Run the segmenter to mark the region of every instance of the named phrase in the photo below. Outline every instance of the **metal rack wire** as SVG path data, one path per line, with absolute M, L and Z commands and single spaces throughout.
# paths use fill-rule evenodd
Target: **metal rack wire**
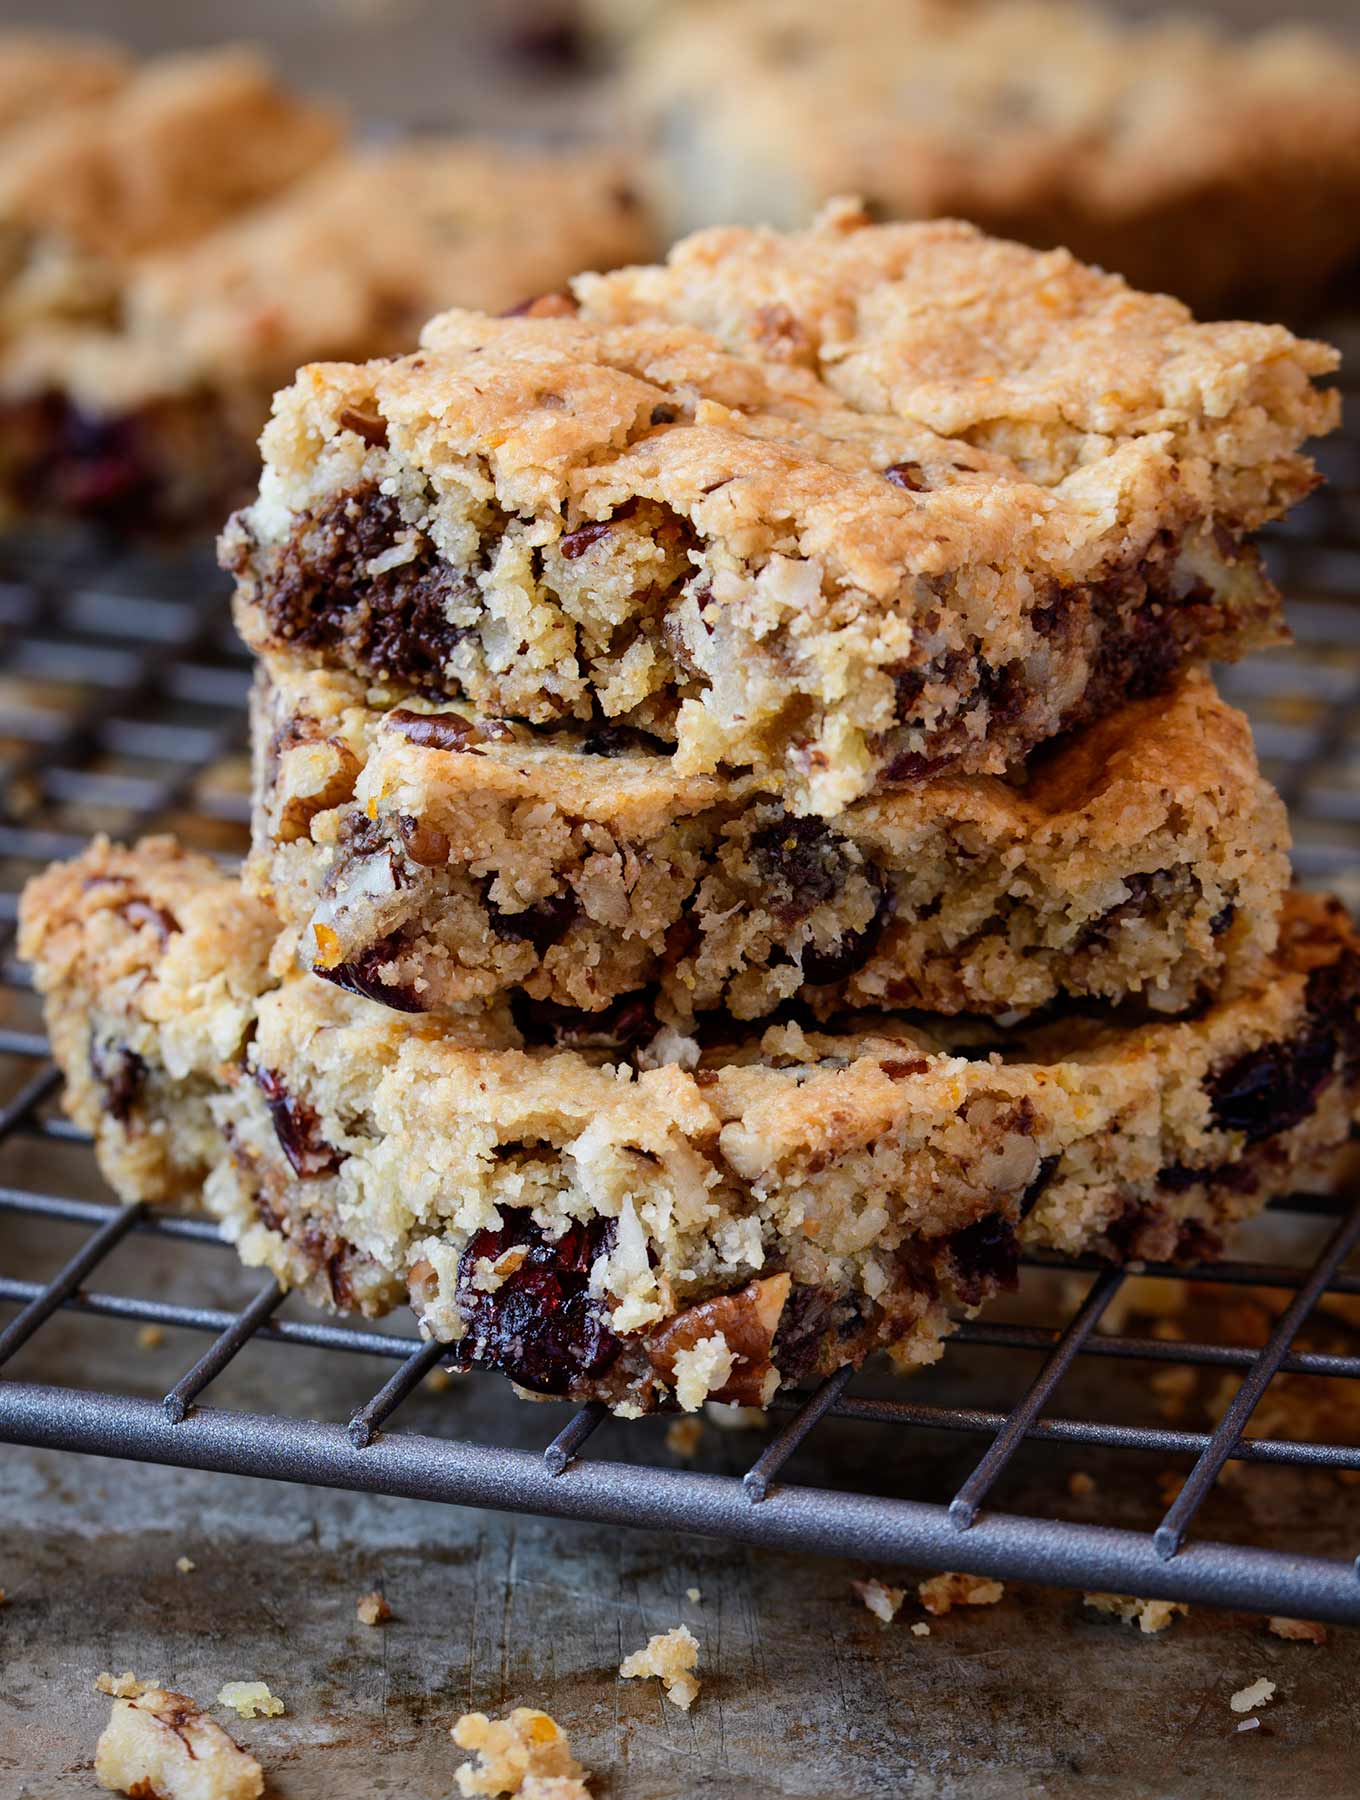
M 1226 1462 L 1360 1471 L 1360 1446 L 1248 1436 L 1253 1411 L 1276 1374 L 1360 1379 L 1360 1356 L 1300 1350 L 1295 1339 L 1322 1294 L 1360 1295 L 1360 1277 L 1342 1266 L 1360 1241 L 1360 1191 L 1336 1199 L 1292 1198 L 1281 1211 L 1329 1216 L 1334 1227 L 1322 1252 L 1306 1266 L 1235 1261 L 1188 1272 L 1219 1291 L 1261 1285 L 1295 1292 L 1263 1346 L 1099 1332 L 1125 1272 L 1081 1264 L 1095 1277 L 1074 1314 L 1057 1330 L 985 1319 L 962 1327 L 955 1342 L 1006 1353 L 1042 1353 L 1042 1368 L 1014 1406 L 940 1405 L 919 1385 L 872 1398 L 844 1371 L 787 1405 L 788 1417 L 742 1478 L 589 1457 L 586 1446 L 605 1415 L 594 1404 L 578 1410 L 539 1455 L 508 1445 L 395 1430 L 396 1413 L 437 1361 L 440 1347 L 360 1326 L 274 1317 L 285 1297 L 272 1280 L 239 1312 L 91 1288 L 102 1263 L 132 1233 L 175 1239 L 187 1262 L 223 1251 L 214 1224 L 72 1196 L 53 1179 L 0 1184 L 0 1214 L 14 1230 L 39 1220 L 86 1235 L 49 1281 L 0 1277 L 0 1305 L 15 1310 L 0 1335 L 0 1370 L 63 1309 L 111 1321 L 185 1328 L 212 1342 L 159 1402 L 93 1389 L 0 1378 L 0 1441 L 380 1493 L 723 1537 L 739 1541 L 1345 1622 L 1360 1622 L 1360 1566 L 1271 1548 L 1186 1538 Z M 0 1173 L 8 1147 L 37 1149 L 20 1164 L 46 1173 L 45 1148 L 82 1141 L 53 1108 L 59 1085 L 12 942 L 19 885 L 48 859 L 76 852 L 95 828 L 123 837 L 161 828 L 227 858 L 240 851 L 246 814 L 243 707 L 249 666 L 229 632 L 219 577 L 204 563 L 92 562 L 87 549 L 0 545 L 0 1110 Z M 1326 445 L 1320 459 L 1332 483 L 1274 537 L 1270 556 L 1291 600 L 1297 648 L 1224 672 L 1223 688 L 1252 714 L 1263 762 L 1293 810 L 1298 877 L 1360 903 L 1360 434 Z M 1195 1465 L 1154 1533 L 1003 1512 L 987 1500 L 1024 1442 L 1093 1446 L 1132 1458 L 1193 1456 Z M 982 1454 L 949 1503 L 807 1486 L 780 1478 L 791 1457 L 830 1414 L 894 1433 L 959 1433 L 986 1440 Z M 321 1421 L 238 1412 L 205 1404 L 207 1389 L 251 1341 L 387 1358 L 394 1372 L 343 1427 Z M 1084 1358 L 1107 1358 L 1128 1382 L 1157 1364 L 1241 1374 L 1241 1383 L 1214 1430 L 1195 1431 L 1062 1416 L 1049 1410 L 1063 1378 Z M 1183 1282 L 1185 1269 L 1153 1266 L 1142 1274 Z

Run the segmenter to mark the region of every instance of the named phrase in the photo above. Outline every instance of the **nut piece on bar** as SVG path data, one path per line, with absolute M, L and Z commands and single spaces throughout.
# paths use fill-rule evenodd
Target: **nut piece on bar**
M 1306 304 L 1360 252 L 1360 57 L 1335 38 L 1289 25 L 1247 37 L 1183 18 L 1131 24 L 1097 5 L 996 0 L 961 7 L 950 0 L 752 0 L 740 6 L 668 7 L 634 41 L 623 67 L 622 102 L 656 155 L 658 200 L 671 235 L 720 222 L 801 226 L 833 195 L 863 193 L 880 218 L 965 217 L 1000 235 L 1048 247 L 1058 244 L 1143 286 L 1177 293 L 1203 312 Z M 1272 255 L 1260 255 L 1261 220 L 1269 217 Z
M 1313 384 L 1336 365 L 1336 352 L 1271 325 L 1198 325 L 1176 300 L 1140 293 L 1058 251 L 1042 255 L 953 223 L 875 227 L 842 206 L 807 233 L 710 231 L 675 247 L 667 264 L 576 279 L 578 306 L 501 319 L 453 310 L 428 324 L 419 353 L 379 363 L 311 365 L 276 399 L 259 498 L 228 525 L 219 553 L 237 579 L 237 622 L 251 646 L 538 724 L 611 719 L 674 741 L 681 775 L 748 766 L 797 813 L 833 814 L 867 792 L 949 771 L 1002 773 L 1051 736 L 1102 715 L 1115 701 L 1161 692 L 1184 659 L 1234 655 L 1280 638 L 1279 601 L 1246 538 L 1315 485 L 1301 442 L 1336 422 L 1337 397 Z
M 0 402 L 8 443 L 0 470 L 0 501 L 14 511 L 130 516 L 142 528 L 221 519 L 258 479 L 257 439 L 275 390 L 308 361 L 386 355 L 412 348 L 428 315 L 453 301 L 498 312 L 561 286 L 575 271 L 639 259 L 654 248 L 644 216 L 617 158 L 603 154 L 533 155 L 463 141 L 428 139 L 406 146 L 336 155 L 275 199 L 183 247 L 142 259 L 128 277 L 118 317 L 19 332 L 0 364 Z M 381 436 L 381 420 L 355 412 L 354 428 Z
M 1297 894 L 1285 898 L 1277 952 L 1258 986 L 1182 1020 L 1154 1024 L 1062 1013 L 1033 1028 L 860 1016 L 822 1033 L 787 1024 L 708 1045 L 666 1030 L 635 1046 L 528 1044 L 503 1012 L 433 1027 L 303 974 L 270 988 L 260 936 L 234 882 L 205 863 L 175 857 L 163 840 L 136 851 L 95 850 L 29 885 L 22 908 L 22 952 L 34 962 L 76 1117 L 95 1126 L 104 1171 L 125 1196 L 142 1193 L 148 1166 L 166 1192 L 165 1166 L 139 1148 L 148 1133 L 180 1146 L 179 1111 L 210 1118 L 221 1139 L 204 1196 L 246 1256 L 337 1306 L 379 1308 L 400 1288 L 459 1365 L 497 1368 L 533 1392 L 601 1399 L 626 1413 L 711 1398 L 763 1405 L 780 1385 L 800 1386 L 883 1347 L 902 1368 L 934 1360 L 952 1321 L 1013 1281 L 1021 1243 L 1118 1257 L 1193 1258 L 1217 1252 L 1223 1230 L 1283 1191 L 1336 1178 L 1360 1091 L 1360 944 L 1339 903 Z M 187 927 L 162 935 L 137 909 L 173 895 Z M 144 1072 L 98 1057 L 99 1046 L 136 1043 Z M 217 1013 L 210 1000 L 227 980 L 256 1001 Z M 223 930 L 202 928 L 214 907 Z
M 640 1031 L 652 1017 L 687 1032 L 705 1014 L 757 1020 L 798 997 L 823 1018 L 850 1006 L 1021 1015 L 1066 996 L 1142 1000 L 1164 1014 L 1253 981 L 1273 947 L 1280 897 L 1288 881 L 1285 810 L 1257 770 L 1248 726 L 1199 671 L 1186 672 L 1164 696 L 1130 703 L 1036 757 L 1019 778 L 950 775 L 859 801 L 832 821 L 791 815 L 751 778 L 677 774 L 665 744 L 620 727 L 532 730 L 414 697 L 401 706 L 347 674 L 307 670 L 277 659 L 257 680 L 253 882 L 289 928 L 279 949 L 330 980 L 405 1011 L 443 1013 L 506 996 L 571 1012 L 586 1036 L 609 1007 L 633 1000 Z

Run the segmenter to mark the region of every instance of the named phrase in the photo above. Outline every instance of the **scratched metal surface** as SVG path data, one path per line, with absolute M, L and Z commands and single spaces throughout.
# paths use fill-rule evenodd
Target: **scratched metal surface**
M 1000 1606 L 934 1620 L 929 1638 L 911 1636 L 912 1604 L 886 1629 L 863 1609 L 848 1584 L 869 1570 L 680 1538 L 669 1539 L 10 1449 L 1 1465 L 0 1800 L 64 1800 L 94 1791 L 89 1758 L 108 1705 L 90 1691 L 98 1670 L 134 1668 L 209 1700 L 226 1679 L 263 1678 L 288 1702 L 285 1717 L 235 1728 L 262 1756 L 275 1800 L 444 1800 L 458 1759 L 446 1731 L 461 1710 L 541 1704 L 565 1725 L 603 1800 L 763 1800 L 775 1796 L 1004 1800 L 1100 1794 L 1194 1800 L 1356 1791 L 1360 1634 L 1334 1630 L 1324 1649 L 1279 1642 L 1257 1620 L 1198 1611 L 1154 1639 L 1097 1618 L 1068 1593 L 1012 1589 Z M 502 54 L 512 7 L 405 0 L 237 1 L 229 28 L 272 42 L 295 77 L 345 90 L 373 117 L 559 131 L 596 116 L 590 85 L 569 92 Z M 1360 1494 L 1327 1474 L 1271 1469 L 1222 1487 L 1200 1521 L 1206 1534 L 1340 1556 L 1356 1549 Z M 1154 1468 L 1079 1450 L 1023 1448 L 996 1499 L 1010 1509 L 1150 1529 L 1163 1511 Z M 976 1456 L 976 1443 L 917 1437 L 893 1446 L 854 1423 L 830 1421 L 788 1475 L 947 1499 Z M 155 1351 L 96 1321 L 63 1317 L 15 1361 L 15 1377 L 105 1384 L 156 1398 L 200 1348 L 174 1333 Z M 340 1422 L 386 1372 L 366 1363 L 253 1344 L 213 1390 L 220 1405 L 288 1411 Z M 0 6 L 0 19 L 98 25 L 148 48 L 220 37 L 222 9 L 152 0 Z M 470 1381 L 407 1403 L 407 1429 L 481 1436 L 541 1447 L 559 1422 L 558 1411 L 516 1405 L 499 1382 Z M 195 1261 L 188 1286 L 171 1244 L 141 1240 L 123 1248 L 102 1285 L 237 1308 L 256 1285 L 227 1258 Z M 682 1618 L 701 1640 L 704 1693 L 688 1718 L 661 1700 L 656 1684 L 618 1681 L 620 1656 Z M 922 1379 L 922 1395 L 944 1403 L 1004 1403 L 1035 1373 L 1033 1357 L 972 1348 Z M 1108 1366 L 1087 1360 L 1062 1391 L 1070 1415 L 1156 1418 L 1145 1393 L 1110 1399 Z M 5 1224 L 0 1246 L 6 1274 L 44 1278 L 74 1241 L 67 1233 Z M 0 1181 L 34 1179 L 22 1158 L 41 1154 L 49 1183 L 94 1195 L 85 1153 L 42 1145 L 7 1149 Z M 1279 1685 L 1262 1730 L 1239 1735 L 1227 1696 L 1263 1673 Z M 753 1438 L 707 1430 L 696 1466 L 735 1473 L 751 1459 Z M 599 1453 L 656 1460 L 662 1426 L 605 1427 Z M 240 766 L 223 766 L 221 823 L 196 829 L 226 851 Z M 377 1584 L 396 1615 L 379 1631 L 356 1622 L 355 1599 Z M 1309 723 L 1258 694 L 1256 721 L 1284 735 Z M 1081 1468 L 1098 1481 L 1095 1498 L 1068 1499 L 1066 1477 Z M 908 1586 L 906 1570 L 873 1571 Z

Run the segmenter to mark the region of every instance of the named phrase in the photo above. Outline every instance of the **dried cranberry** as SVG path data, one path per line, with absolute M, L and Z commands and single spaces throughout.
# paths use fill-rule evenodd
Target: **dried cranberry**
M 266 1068 L 257 1068 L 254 1073 L 255 1080 L 267 1103 L 278 1141 L 291 1167 L 298 1176 L 309 1177 L 333 1173 L 343 1160 L 341 1154 L 321 1137 L 317 1113 L 309 1104 L 290 1094 L 280 1075 Z
M 122 1041 L 91 1039 L 89 1055 L 91 1072 L 104 1091 L 103 1103 L 106 1111 L 121 1124 L 127 1124 L 144 1085 L 147 1073 L 147 1065 L 142 1057 Z
M 1060 1155 L 1054 1154 L 1041 1158 L 1035 1175 L 1021 1196 L 1018 1209 L 1020 1220 L 1026 1219 L 1051 1182 L 1061 1160 Z
M 386 983 L 378 974 L 378 969 L 393 959 L 395 946 L 391 939 L 386 939 L 368 948 L 358 957 L 329 969 L 316 968 L 315 972 L 348 992 L 376 1001 L 394 1010 L 409 1013 L 420 1013 L 426 1011 L 426 1003 L 410 985 Z
M 576 560 L 595 544 L 608 535 L 612 525 L 612 519 L 585 524 L 565 534 L 559 542 L 559 549 L 562 556 L 568 560 Z
M 881 886 L 874 916 L 863 930 L 843 932 L 837 946 L 823 951 L 810 944 L 802 952 L 802 970 L 804 981 L 811 985 L 823 985 L 846 980 L 863 968 L 873 954 L 892 911 L 891 897 Z M 872 881 L 877 879 L 877 871 L 867 864 L 864 872 Z
M 785 815 L 751 835 L 752 857 L 770 889 L 766 902 L 770 910 L 784 925 L 793 925 L 807 917 L 819 906 L 832 900 L 842 891 L 849 869 L 845 841 L 820 818 Z
M 605 1321 L 601 1299 L 589 1290 L 589 1271 L 598 1257 L 612 1249 L 615 1228 L 613 1220 L 596 1218 L 585 1224 L 571 1223 L 559 1238 L 549 1238 L 527 1209 L 503 1209 L 501 1227 L 475 1233 L 460 1258 L 456 1292 L 459 1309 L 469 1329 L 455 1352 L 463 1365 L 497 1369 L 528 1389 L 562 1395 L 607 1368 L 620 1353 L 620 1342 Z M 478 1263 L 494 1263 L 507 1251 L 522 1251 L 522 1258 L 491 1292 L 473 1285 Z

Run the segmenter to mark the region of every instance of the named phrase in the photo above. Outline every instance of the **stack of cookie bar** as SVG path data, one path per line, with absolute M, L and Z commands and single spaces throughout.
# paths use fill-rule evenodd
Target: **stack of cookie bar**
M 841 204 L 808 233 L 718 229 L 679 244 L 666 264 L 589 277 L 510 316 L 446 312 L 405 357 L 307 366 L 276 399 L 258 497 L 222 536 L 242 634 L 257 653 L 254 848 L 244 887 L 162 839 L 125 852 L 102 844 L 31 888 L 22 920 L 73 1107 L 124 1195 L 205 1199 L 250 1260 L 342 1308 L 410 1303 L 457 1363 L 500 1368 L 523 1387 L 638 1410 L 717 1398 L 757 1404 L 883 1348 L 903 1367 L 933 1360 L 954 1319 L 1013 1282 L 1022 1244 L 1119 1258 L 1212 1256 L 1229 1226 L 1284 1190 L 1334 1180 L 1360 1094 L 1360 944 L 1339 904 L 1288 891 L 1284 810 L 1257 770 L 1246 723 L 1218 698 L 1203 663 L 1280 642 L 1280 605 L 1249 538 L 1314 485 L 1302 442 L 1334 424 L 1333 351 L 1270 325 L 1197 325 L 1178 302 L 955 224 L 876 226 Z

